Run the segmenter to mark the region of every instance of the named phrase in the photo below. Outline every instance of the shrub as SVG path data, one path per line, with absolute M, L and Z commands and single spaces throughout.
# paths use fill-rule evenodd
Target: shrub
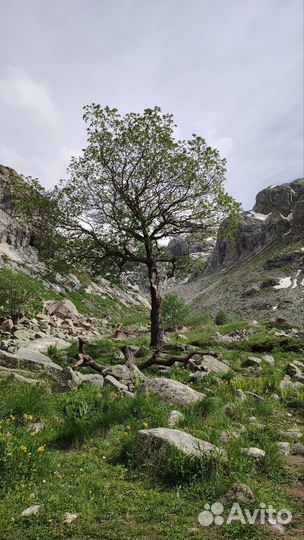
M 220 310 L 217 314 L 215 318 L 215 323 L 218 325 L 224 325 L 228 323 L 229 322 L 229 318 L 228 315 L 225 310 Z
M 183 299 L 174 294 L 170 293 L 165 295 L 163 301 L 163 306 L 162 311 L 164 324 L 166 330 L 173 329 L 178 325 L 182 324 L 188 315 L 190 311 L 189 307 Z

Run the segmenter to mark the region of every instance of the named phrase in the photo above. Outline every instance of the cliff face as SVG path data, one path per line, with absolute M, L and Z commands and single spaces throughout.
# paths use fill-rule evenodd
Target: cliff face
M 209 260 L 207 271 L 196 279 L 176 286 L 174 290 L 191 304 L 194 311 L 207 310 L 214 316 L 220 309 L 225 309 L 232 318 L 245 319 L 264 319 L 282 317 L 302 326 L 304 322 L 304 179 L 299 179 L 292 182 L 266 188 L 257 195 L 253 210 L 242 213 L 241 224 L 236 235 L 231 239 L 227 233 L 227 223 L 223 222 L 220 227 L 215 248 Z
M 17 220 L 15 215 L 13 202 L 10 193 L 10 185 L 13 181 L 14 177 L 19 176 L 13 169 L 0 165 L 0 268 L 1 266 L 1 261 L 8 259 L 14 263 L 28 265 L 38 265 L 38 260 L 36 252 L 33 248 L 34 237 L 28 225 Z
M 222 267 L 226 267 L 249 255 L 259 252 L 276 239 L 290 235 L 290 239 L 298 233 L 304 221 L 304 179 L 299 179 L 292 182 L 270 187 L 265 189 L 258 194 L 256 198 L 256 203 L 253 210 L 243 213 L 239 230 L 234 238 L 229 238 L 226 233 L 227 223 L 223 222 L 220 228 L 215 249 L 210 259 L 209 267 L 213 270 Z

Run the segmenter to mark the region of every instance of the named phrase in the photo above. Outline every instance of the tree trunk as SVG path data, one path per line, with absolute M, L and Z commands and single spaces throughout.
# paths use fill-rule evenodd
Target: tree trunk
M 151 306 L 150 318 L 151 324 L 151 336 L 150 347 L 158 347 L 164 340 L 164 333 L 162 325 L 162 299 L 160 291 L 159 281 L 159 277 L 157 269 L 155 264 L 152 260 L 148 265 L 149 277 L 150 288 Z

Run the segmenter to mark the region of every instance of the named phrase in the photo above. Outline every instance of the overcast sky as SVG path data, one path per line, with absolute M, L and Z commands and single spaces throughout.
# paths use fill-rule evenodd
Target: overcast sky
M 64 176 L 71 155 L 79 154 L 86 141 L 82 115 L 82 106 L 93 102 L 116 107 L 122 112 L 137 111 L 159 105 L 166 111 L 174 114 L 180 138 L 190 137 L 193 132 L 201 135 L 228 159 L 227 190 L 243 203 L 246 209 L 252 207 L 256 192 L 270 184 L 293 180 L 303 174 L 303 0 L 0 0 L 1 16 L 0 51 L 0 163 L 7 165 L 26 175 L 37 176 L 45 186 L 51 186 Z

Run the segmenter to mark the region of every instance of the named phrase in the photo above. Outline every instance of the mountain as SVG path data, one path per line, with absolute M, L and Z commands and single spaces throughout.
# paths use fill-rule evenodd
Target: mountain
M 292 182 L 271 186 L 258 193 L 253 210 L 242 213 L 240 225 L 236 234 L 231 238 L 228 233 L 228 223 L 224 220 L 219 229 L 215 247 L 209 258 L 206 271 L 198 278 L 175 285 L 173 290 L 190 302 L 194 311 L 207 310 L 213 316 L 222 308 L 233 318 L 250 319 L 285 318 L 296 323 L 303 323 L 304 310 L 304 179 L 298 179 Z
M 47 267 L 39 258 L 39 254 L 35 246 L 35 236 L 29 225 L 17 215 L 11 194 L 11 183 L 17 178 L 20 183 L 22 177 L 12 168 L 0 165 L 0 283 L 1 281 L 1 269 L 9 269 L 26 274 L 32 278 L 41 280 L 46 287 L 59 294 L 65 294 L 72 293 L 83 288 L 81 283 L 77 276 L 73 274 L 62 275 L 58 273 L 50 273 Z M 145 297 L 135 288 L 128 285 L 121 287 L 117 286 L 102 278 L 95 283 L 86 278 L 86 294 L 96 296 L 113 301 L 117 301 L 121 305 L 126 307 L 133 306 L 141 306 L 147 308 L 149 304 Z

